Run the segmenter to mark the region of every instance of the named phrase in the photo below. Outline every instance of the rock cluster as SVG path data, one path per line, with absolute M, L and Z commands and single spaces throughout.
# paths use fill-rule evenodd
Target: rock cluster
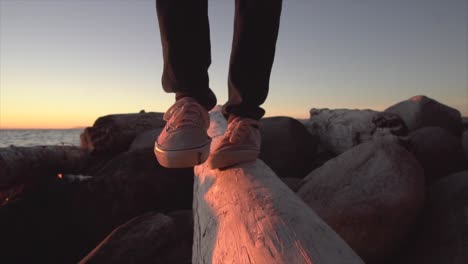
M 96 248 L 80 261 L 81 264 L 102 263 L 120 263 L 124 264 L 131 263 L 157 263 L 161 264 L 170 263 L 191 263 L 192 236 L 193 232 L 192 210 L 174 212 L 168 215 L 152 212 L 137 217 L 118 227 L 109 234 Z
M 468 171 L 463 171 L 445 177 L 431 186 L 428 191 L 426 201 L 426 207 L 419 219 L 418 224 L 409 238 L 405 243 L 408 245 L 401 247 L 401 251 L 395 259 L 394 263 L 410 264 L 411 263 L 425 263 L 429 264 L 444 263 L 467 263 L 468 257 L 468 223 L 467 219 L 468 197 Z
M 425 187 L 423 170 L 415 158 L 406 150 L 397 143 L 391 140 L 378 140 L 364 143 L 357 146 L 331 160 L 312 172 L 303 180 L 303 184 L 297 192 L 299 196 L 355 250 L 361 258 L 369 263 L 379 263 L 396 250 L 400 242 L 407 234 L 423 205 Z
M 352 249 L 367 263 L 468 263 L 468 227 L 466 213 L 468 205 L 468 124 L 458 111 L 425 96 L 416 96 L 390 107 L 384 111 L 335 109 L 311 109 L 309 119 L 300 121 L 289 117 L 272 117 L 261 120 L 262 148 L 261 159 L 316 213 L 347 242 Z M 0 209 L 1 259 L 8 263 L 148 263 L 190 263 L 193 232 L 192 205 L 193 169 L 167 169 L 160 166 L 154 157 L 152 145 L 165 123 L 161 113 L 142 113 L 135 114 L 113 115 L 100 118 L 82 134 L 82 150 L 87 154 L 78 153 L 80 168 L 58 174 L 52 163 L 45 158 L 34 169 L 40 178 L 15 174 L 24 172 L 16 163 L 13 149 L 0 149 L 0 172 L 9 174 L 0 189 Z M 42 151 L 41 157 L 57 157 Z

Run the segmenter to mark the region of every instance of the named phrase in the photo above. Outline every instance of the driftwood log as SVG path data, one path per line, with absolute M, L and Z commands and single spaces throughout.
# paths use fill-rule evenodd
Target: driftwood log
M 59 177 L 65 173 L 79 173 L 83 170 L 88 159 L 88 153 L 80 148 L 71 146 L 38 146 L 34 147 L 16 147 L 0 148 L 0 207 L 22 195 L 25 189 L 33 189 L 40 185 L 46 184 L 56 177 Z
M 38 146 L 34 147 L 16 147 L 0 148 L 0 191 L 11 188 L 26 182 L 35 181 L 42 175 L 49 174 L 54 177 L 59 173 L 71 173 L 78 172 L 83 168 L 87 158 L 87 152 L 77 147 L 69 146 Z
M 81 135 L 81 147 L 89 151 L 101 154 L 114 154 L 125 151 L 127 150 L 137 135 L 148 130 L 164 127 L 165 123 L 162 113 L 148 112 L 150 113 L 143 112 L 132 114 L 117 114 L 101 117 L 96 120 L 92 127 L 87 127 Z
M 291 263 L 338 264 L 342 263 L 351 264 L 363 262 L 349 246 L 277 177 L 273 171 L 260 160 L 254 162 L 241 164 L 224 170 L 211 170 L 205 165 L 195 166 L 194 197 L 193 205 L 194 215 L 194 237 L 192 263 Z M 209 134 L 213 139 L 212 146 L 218 142 L 225 131 L 227 124 L 219 109 L 212 112 Z

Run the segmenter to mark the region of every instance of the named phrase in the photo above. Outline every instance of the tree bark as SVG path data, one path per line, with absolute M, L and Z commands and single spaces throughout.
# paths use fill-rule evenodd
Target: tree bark
M 110 115 L 98 118 L 92 127 L 87 127 L 81 135 L 81 147 L 89 151 L 101 154 L 116 154 L 127 150 L 137 135 L 148 130 L 164 127 L 165 123 L 162 113 L 157 113 L 151 112 L 149 113 L 142 112 L 134 114 L 122 114 Z
M 10 188 L 16 185 L 22 184 L 31 180 L 37 180 L 37 176 L 48 174 L 52 177 L 56 177 L 58 173 L 73 173 L 80 172 L 83 168 L 86 162 L 88 156 L 87 152 L 77 147 L 69 146 L 38 146 L 34 147 L 16 147 L 0 148 L 0 191 Z
M 194 195 L 193 209 L 194 213 L 194 238 L 192 263 L 289 263 L 342 264 L 364 263 L 341 238 L 327 225 L 275 175 L 273 171 L 260 160 L 254 162 L 245 163 L 223 170 L 212 170 L 203 164 L 195 168 Z M 220 140 L 226 128 L 227 124 L 219 109 L 211 113 L 211 121 L 209 133 L 213 139 L 212 147 Z

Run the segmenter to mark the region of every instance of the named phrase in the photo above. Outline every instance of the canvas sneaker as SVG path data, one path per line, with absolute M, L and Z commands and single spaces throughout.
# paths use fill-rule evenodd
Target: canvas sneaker
M 260 145 L 261 139 L 259 130 L 260 122 L 256 120 L 248 118 L 236 117 L 229 122 L 226 132 L 223 137 L 216 146 L 213 147 L 212 153 L 208 157 L 207 164 L 211 169 L 224 168 L 241 163 L 256 160 L 260 152 Z
M 195 99 L 188 97 L 183 97 L 167 110 L 163 117 L 167 122 L 165 126 L 156 141 L 154 151 L 158 161 L 163 166 L 169 168 L 178 168 L 191 167 L 202 163 L 207 159 L 210 148 L 211 139 L 207 134 L 207 130 L 209 126 L 209 115 L 206 109 L 198 103 Z

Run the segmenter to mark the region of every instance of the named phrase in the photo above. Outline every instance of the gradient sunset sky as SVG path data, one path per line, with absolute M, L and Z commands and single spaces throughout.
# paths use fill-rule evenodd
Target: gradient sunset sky
M 285 115 L 306 119 L 310 108 L 367 108 L 380 110 L 414 95 L 424 94 L 461 111 L 463 115 L 468 116 L 468 0 L 284 0 L 276 56 L 272 73 L 269 97 L 263 106 L 268 116 Z M 92 125 L 97 117 L 114 113 L 129 113 L 141 110 L 163 112 L 174 102 L 174 95 L 164 93 L 161 87 L 162 59 L 160 39 L 154 0 L 0 0 L 0 128 L 66 128 Z M 234 0 L 209 0 L 212 52 L 212 64 L 210 70 L 210 85 L 218 97 L 218 103 L 227 101 L 227 76 L 233 25 Z

